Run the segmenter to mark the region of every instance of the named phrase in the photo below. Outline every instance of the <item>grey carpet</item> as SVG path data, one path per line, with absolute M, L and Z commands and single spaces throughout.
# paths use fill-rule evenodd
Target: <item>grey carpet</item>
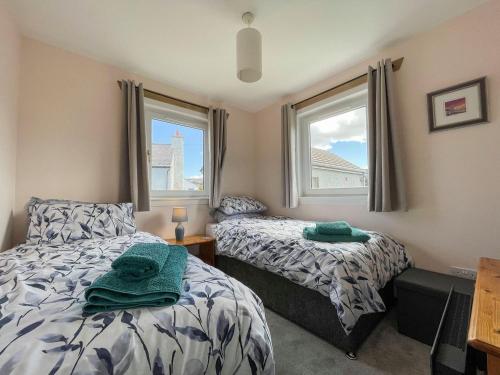
M 358 358 L 355 362 L 345 358 L 345 353 L 323 340 L 267 309 L 266 314 L 272 337 L 277 375 L 309 375 L 354 374 L 429 374 L 429 355 L 430 347 L 397 332 L 394 310 L 390 312 L 371 334 L 357 353 Z

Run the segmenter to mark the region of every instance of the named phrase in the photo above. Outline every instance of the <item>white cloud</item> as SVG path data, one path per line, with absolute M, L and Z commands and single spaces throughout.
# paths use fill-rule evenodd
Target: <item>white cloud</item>
M 311 124 L 310 128 L 311 132 L 311 143 L 312 147 L 327 150 L 331 149 L 331 144 L 334 143 L 343 141 L 366 142 L 366 111 L 364 107 L 356 110 L 348 112 L 319 121 Z

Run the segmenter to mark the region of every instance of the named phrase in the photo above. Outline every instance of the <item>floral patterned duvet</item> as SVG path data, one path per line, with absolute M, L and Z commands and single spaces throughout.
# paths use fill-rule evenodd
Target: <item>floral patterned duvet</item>
M 0 374 L 238 374 L 274 374 L 274 362 L 270 335 L 261 301 L 252 291 L 234 279 L 189 255 L 184 282 L 184 293 L 178 303 L 172 307 L 146 308 L 102 313 L 88 316 L 82 315 L 84 289 L 99 275 L 109 270 L 111 262 L 132 244 L 139 242 L 162 242 L 159 238 L 144 232 L 107 239 L 87 240 L 61 245 L 22 245 L 0 254 Z
M 286 278 L 296 283 L 317 291 L 330 298 L 336 308 L 339 319 L 346 333 L 350 333 L 361 315 L 376 312 L 385 311 L 385 304 L 377 291 L 411 264 L 411 260 L 403 245 L 397 242 L 387 235 L 375 232 L 368 232 L 372 238 L 366 243 L 324 243 L 303 239 L 302 232 L 304 227 L 313 225 L 314 223 L 278 217 L 256 218 L 228 220 L 216 225 L 214 230 L 217 241 L 217 254 L 233 257 Z

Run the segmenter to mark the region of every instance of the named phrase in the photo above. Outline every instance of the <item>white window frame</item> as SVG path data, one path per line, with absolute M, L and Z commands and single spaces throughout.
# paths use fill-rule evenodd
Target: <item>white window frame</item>
M 192 199 L 201 199 L 201 203 L 208 199 L 211 173 L 210 168 L 210 157 L 209 136 L 208 115 L 190 110 L 177 106 L 157 101 L 149 98 L 144 98 L 144 105 L 147 139 L 148 170 L 151 174 L 152 129 L 151 124 L 153 118 L 165 121 L 187 127 L 203 130 L 204 134 L 203 141 L 203 191 L 171 190 L 162 191 L 156 190 L 150 190 L 151 199 L 156 201 L 167 200 L 173 200 L 180 201 Z
M 298 135 L 297 139 L 299 187 L 301 198 L 342 197 L 358 196 L 365 197 L 368 195 L 368 187 L 317 189 L 312 189 L 312 170 L 310 140 L 310 124 L 324 119 L 350 111 L 363 107 L 367 107 L 367 88 L 366 84 L 347 91 L 332 98 L 320 102 L 315 105 L 305 108 L 297 112 Z

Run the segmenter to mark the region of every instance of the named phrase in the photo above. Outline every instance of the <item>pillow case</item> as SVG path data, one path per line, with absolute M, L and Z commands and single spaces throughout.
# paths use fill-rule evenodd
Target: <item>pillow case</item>
M 226 196 L 222 198 L 222 199 L 218 210 L 227 215 L 231 215 L 247 213 L 260 213 L 266 211 L 267 207 L 261 202 L 253 198 L 246 196 Z
M 27 207 L 29 223 L 26 241 L 27 244 L 62 244 L 84 239 L 112 237 L 135 233 L 136 229 L 132 203 L 107 204 L 52 200 L 46 201 L 31 199 Z
M 28 222 L 29 220 L 34 206 L 41 203 L 52 204 L 62 203 L 67 204 L 88 204 L 88 202 L 76 201 L 69 200 L 55 199 L 43 199 L 36 197 L 31 197 L 26 204 L 25 207 L 28 218 Z
M 222 212 L 218 210 L 216 210 L 212 215 L 216 222 L 220 223 L 227 220 L 241 219 L 252 218 L 259 218 L 263 216 L 259 213 L 245 213 L 241 214 L 227 215 Z

